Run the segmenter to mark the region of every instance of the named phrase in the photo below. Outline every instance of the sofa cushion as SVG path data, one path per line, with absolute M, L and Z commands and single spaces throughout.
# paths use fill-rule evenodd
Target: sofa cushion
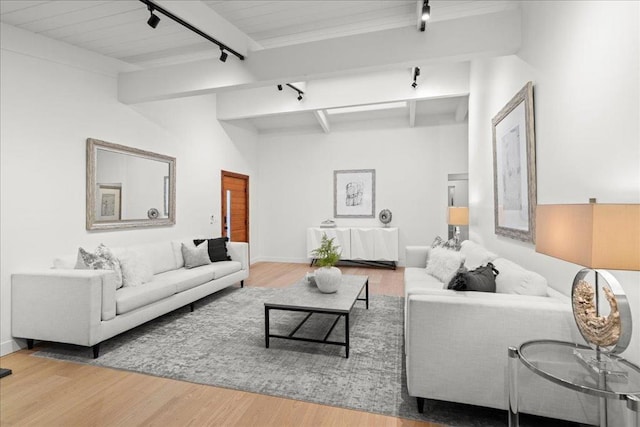
M 496 278 L 496 293 L 506 293 L 536 296 L 547 296 L 547 282 L 545 278 L 539 274 L 525 269 L 519 265 L 511 261 L 504 258 L 496 258 L 493 262 L 494 266 L 500 273 Z
M 214 280 L 214 269 L 213 263 L 195 268 L 187 269 L 183 268 L 162 273 L 154 277 L 154 281 L 160 281 L 170 283 L 174 283 L 176 286 L 176 292 L 182 292 L 208 282 Z
M 440 247 L 431 248 L 428 260 L 427 261 L 426 272 L 430 274 L 439 280 L 445 285 L 449 283 L 460 267 L 464 262 L 464 255 L 459 252 L 454 251 Z
M 153 274 L 151 267 L 146 258 L 133 251 L 127 250 L 119 254 L 118 258 L 122 269 L 123 279 L 123 286 L 139 286 L 152 280 Z
M 464 265 L 469 271 L 474 270 L 481 266 L 486 265 L 496 259 L 498 255 L 489 251 L 481 245 L 469 240 L 466 240 L 462 242 L 460 251 L 465 257 Z
M 132 251 L 143 257 L 149 263 L 154 274 L 160 273 L 178 268 L 176 264 L 176 260 L 174 255 L 172 246 L 170 241 L 164 241 L 164 242 L 136 245 L 121 249 L 124 251 Z
M 164 299 L 176 293 L 178 288 L 173 280 L 156 280 L 155 276 L 152 281 L 139 286 L 131 287 L 124 287 L 116 291 L 116 313 L 120 315 L 136 309 Z
M 218 261 L 220 262 L 215 262 L 211 264 L 214 274 L 214 279 L 218 279 L 234 273 L 241 270 L 242 266 L 240 262 L 236 261 Z
M 209 256 L 206 242 L 203 242 L 197 246 L 187 243 L 183 243 L 181 248 L 185 264 L 185 268 L 188 269 L 206 265 L 211 263 Z
M 109 248 L 102 244 L 100 244 L 92 254 L 81 247 L 78 250 L 77 261 L 74 269 L 91 270 L 113 270 L 116 274 L 116 289 L 123 287 L 123 280 L 121 267 L 119 261 Z
M 193 239 L 193 244 L 198 245 L 205 241 L 207 242 L 208 248 L 209 257 L 212 262 L 222 261 L 226 261 L 231 260 L 228 254 L 227 250 L 226 243 L 229 239 L 226 237 L 219 237 L 221 238 L 207 239 Z
M 417 268 L 407 267 L 404 272 L 404 279 L 405 297 L 415 292 L 425 289 L 442 289 L 443 283 L 439 280 L 430 274 L 423 268 Z

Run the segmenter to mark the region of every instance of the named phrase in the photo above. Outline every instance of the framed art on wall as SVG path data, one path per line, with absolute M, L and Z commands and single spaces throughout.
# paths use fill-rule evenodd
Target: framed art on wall
M 535 242 L 535 211 L 537 202 L 534 118 L 533 93 L 533 82 L 528 82 L 492 120 L 493 145 L 494 205 L 495 234 L 527 242 Z
M 112 185 L 98 184 L 98 199 L 99 207 L 97 210 L 96 221 L 112 221 L 121 219 L 121 185 Z
M 334 217 L 339 218 L 371 218 L 375 217 L 375 169 L 362 169 L 360 170 L 338 170 L 334 171 Z

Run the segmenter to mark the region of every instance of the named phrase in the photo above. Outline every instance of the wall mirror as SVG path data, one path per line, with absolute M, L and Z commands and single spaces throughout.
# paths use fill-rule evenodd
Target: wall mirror
M 87 144 L 86 207 L 86 230 L 116 229 L 155 226 L 175 225 L 175 177 L 176 159 L 168 156 L 89 138 Z

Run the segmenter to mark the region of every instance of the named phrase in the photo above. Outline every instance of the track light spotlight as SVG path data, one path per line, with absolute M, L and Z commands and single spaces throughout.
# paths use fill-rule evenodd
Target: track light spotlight
M 161 14 L 191 31 L 213 43 L 219 47 L 221 51 L 220 60 L 224 63 L 230 53 L 241 60 L 245 60 L 245 56 L 217 40 L 188 22 L 151 0 L 139 0 L 139 2 L 145 4 L 151 14 L 146 24 L 155 29 L 161 20 L 155 13 Z
M 411 84 L 412 88 L 416 89 L 418 85 L 417 80 L 417 78 L 420 74 L 420 68 L 418 67 L 414 67 L 413 70 L 413 83 Z
M 154 12 L 154 8 L 153 7 L 149 5 L 148 7 L 149 13 L 150 11 L 150 16 L 147 22 L 147 24 L 151 27 L 155 29 L 159 23 L 160 22 L 160 18 L 156 15 L 152 12 Z
M 428 0 L 424 0 L 423 3 L 422 8 L 422 12 L 421 19 L 424 23 L 425 22 L 430 19 L 430 9 L 429 2 Z
M 277 87 L 278 90 L 281 91 L 283 90 L 283 86 L 280 84 L 278 84 Z

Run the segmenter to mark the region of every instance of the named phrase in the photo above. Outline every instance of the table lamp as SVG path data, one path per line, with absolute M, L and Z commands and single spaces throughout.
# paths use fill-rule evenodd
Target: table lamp
M 541 205 L 536 206 L 536 252 L 541 253 L 586 267 L 579 271 L 573 281 L 571 296 L 573 315 L 581 335 L 595 352 L 583 353 L 576 351 L 576 355 L 597 373 L 616 373 L 615 363 L 606 355 L 622 353 L 627 347 L 632 337 L 631 311 L 623 289 L 617 280 L 605 269 L 640 271 L 640 204 L 597 204 L 593 198 L 589 204 Z M 609 305 L 609 314 L 604 314 L 602 308 L 602 293 Z M 595 278 L 593 285 L 586 280 L 587 276 Z
M 448 208 L 448 224 L 455 226 L 454 240 L 457 247 L 460 247 L 460 225 L 468 225 L 469 221 L 469 214 L 468 207 L 452 207 L 454 206 Z

